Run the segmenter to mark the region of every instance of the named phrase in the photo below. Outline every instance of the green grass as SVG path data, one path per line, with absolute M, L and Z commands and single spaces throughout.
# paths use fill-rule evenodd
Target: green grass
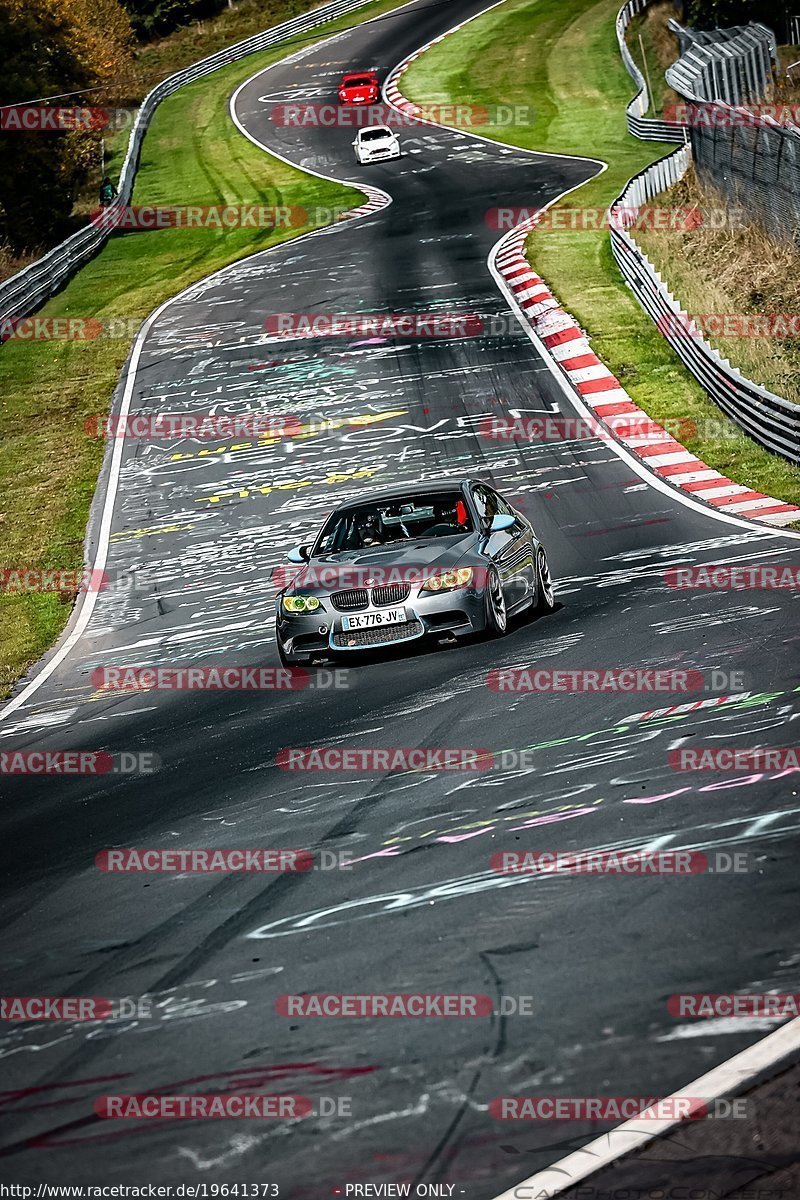
M 84 434 L 85 418 L 106 411 L 130 346 L 130 338 L 86 341 L 8 341 L 0 350 L 0 567 L 79 568 L 85 530 L 104 447 Z M 352 207 L 363 200 L 362 192 L 312 177 L 267 155 L 239 133 L 228 116 L 228 97 L 239 82 L 286 55 L 295 41 L 245 59 L 177 92 L 159 107 L 144 142 L 134 204 L 247 204 L 317 206 L 330 209 Z M 39 314 L 48 317 L 143 318 L 165 299 L 224 265 L 292 237 L 303 230 L 164 230 L 116 235 Z M 62 629 L 72 608 L 74 595 L 0 595 L 0 696 L 46 650 Z M 313 33 L 315 39 L 397 6 L 397 0 L 383 0 Z
M 662 115 L 667 106 L 682 102 L 681 98 L 667 85 L 664 72 L 679 56 L 678 38 L 667 29 L 667 20 L 675 15 L 675 10 L 669 0 L 661 0 L 661 2 L 649 5 L 646 10 L 633 18 L 628 27 L 626 39 L 632 57 L 649 84 L 650 104 L 647 115 L 653 118 Z
M 536 111 L 527 125 L 480 129 L 489 137 L 525 148 L 603 158 L 609 165 L 606 171 L 559 202 L 559 207 L 604 209 L 619 195 L 629 178 L 673 147 L 639 142 L 627 133 L 623 111 L 635 88 L 620 60 L 614 25 L 619 0 L 514 0 L 479 18 L 428 51 L 404 74 L 400 88 L 417 103 L 530 104 Z M 800 469 L 763 450 L 725 419 L 686 370 L 625 286 L 614 261 L 607 231 L 540 230 L 528 239 L 527 256 L 561 302 L 590 334 L 595 352 L 619 378 L 639 406 L 659 422 L 674 418 L 694 422 L 699 432 L 685 443 L 699 458 L 737 482 L 789 502 L 800 503 Z

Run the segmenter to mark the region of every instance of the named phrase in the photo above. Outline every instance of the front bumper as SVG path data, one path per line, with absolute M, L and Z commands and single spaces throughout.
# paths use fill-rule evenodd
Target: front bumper
M 383 151 L 378 151 L 358 154 L 359 162 L 363 165 L 373 162 L 385 161 L 394 159 L 398 159 L 401 155 L 401 151 L 399 146 L 395 146 Z
M 347 614 L 336 610 L 328 597 L 320 597 L 322 604 L 314 613 L 288 614 L 283 612 L 280 596 L 276 608 L 276 633 L 287 654 L 306 654 L 345 653 L 392 646 L 426 637 L 452 633 L 460 637 L 484 630 L 485 624 L 485 610 L 483 596 L 471 587 L 444 593 L 410 597 L 400 604 L 356 610 L 358 614 L 383 611 L 389 607 L 404 607 L 408 619 L 403 625 L 375 626 L 362 630 L 344 631 L 341 618 Z

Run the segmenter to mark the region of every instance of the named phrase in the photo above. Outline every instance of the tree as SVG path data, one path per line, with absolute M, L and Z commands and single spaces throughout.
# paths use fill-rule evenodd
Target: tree
M 686 9 L 686 23 L 693 29 L 704 30 L 723 28 L 755 22 L 760 22 L 769 26 L 776 32 L 779 40 L 786 38 L 786 8 L 782 0 L 687 0 Z
M 137 36 L 144 41 L 163 36 L 180 26 L 215 15 L 225 6 L 226 0 L 123 0 Z
M 130 20 L 118 0 L 0 0 L 0 106 L 21 105 L 66 93 L 79 93 L 51 105 L 112 107 L 130 84 L 132 65 Z M 37 247 L 65 234 L 76 193 L 100 155 L 100 135 L 95 129 L 66 132 L 28 132 L 8 128 L 15 116 L 6 108 L 0 112 L 0 241 L 7 240 L 16 252 Z

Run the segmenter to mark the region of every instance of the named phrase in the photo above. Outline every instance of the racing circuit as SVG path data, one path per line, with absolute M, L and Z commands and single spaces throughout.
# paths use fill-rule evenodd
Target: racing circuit
M 17 995 L 150 996 L 153 1014 L 103 1024 L 5 1026 L 0 1032 L 4 1088 L 0 1153 L 15 1180 L 85 1181 L 87 1156 L 103 1182 L 270 1182 L 291 1199 L 334 1194 L 348 1184 L 408 1180 L 487 1200 L 596 1136 L 593 1123 L 499 1122 L 487 1108 L 492 1098 L 532 1092 L 567 1095 L 666 1095 L 773 1030 L 775 1019 L 676 1021 L 666 1002 L 673 992 L 800 991 L 795 937 L 800 808 L 796 771 L 676 772 L 668 754 L 681 746 L 789 745 L 796 734 L 797 591 L 683 591 L 667 586 L 664 573 L 680 565 L 794 563 L 799 536 L 693 503 L 607 440 L 497 441 L 483 435 L 487 416 L 577 413 L 568 393 L 517 320 L 473 338 L 264 338 L 264 321 L 280 313 L 509 313 L 486 259 L 500 236 L 485 217 L 497 205 L 540 207 L 594 175 L 599 162 L 523 152 L 427 123 L 400 130 L 403 158 L 362 167 L 354 162 L 351 128 L 275 125 L 273 105 L 331 99 L 342 72 L 374 69 L 381 80 L 408 54 L 486 7 L 485 0 L 420 0 L 306 49 L 247 80 L 231 98 L 231 118 L 253 142 L 305 169 L 383 192 L 392 202 L 224 269 L 167 304 L 151 321 L 114 397 L 135 412 L 296 413 L 304 436 L 220 444 L 124 441 L 117 475 L 107 457 L 89 532 L 89 559 L 108 542 L 107 571 L 136 585 L 99 592 L 84 631 L 35 687 L 21 690 L 0 722 L 0 748 L 154 753 L 161 765 L 152 775 L 4 779 L 2 943 L 8 990 Z M 554 613 L 513 625 L 505 639 L 405 648 L 344 664 L 346 687 L 324 670 L 298 691 L 100 692 L 91 681 L 98 666 L 279 666 L 273 628 L 277 576 L 291 547 L 312 540 L 328 511 L 372 489 L 467 476 L 484 478 L 529 518 L 546 547 L 557 591 Z M 350 1112 L 278 1122 L 103 1120 L 92 1108 L 99 1093 L 275 1090 L 350 1100 Z M 491 855 L 512 850 L 713 850 L 747 850 L 758 867 L 748 875 L 645 878 L 498 874 Z M 280 874 L 108 874 L 94 865 L 100 850 L 125 847 L 294 847 L 349 855 L 351 868 Z M 685 669 L 730 681 L 700 694 L 507 694 L 487 687 L 488 672 L 511 667 Z M 490 994 L 495 1010 L 468 1020 L 285 1017 L 277 997 L 302 993 L 403 993 Z M 497 759 L 487 771 L 289 772 L 275 763 L 282 749 L 487 747 Z M 502 999 L 532 997 L 525 1016 Z

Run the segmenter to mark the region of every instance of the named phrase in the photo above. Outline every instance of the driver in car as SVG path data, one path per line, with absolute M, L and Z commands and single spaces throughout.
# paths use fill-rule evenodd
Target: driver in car
M 382 544 L 383 540 L 381 533 L 379 516 L 374 513 L 367 513 L 357 522 L 357 536 L 361 547 L 369 547 Z

